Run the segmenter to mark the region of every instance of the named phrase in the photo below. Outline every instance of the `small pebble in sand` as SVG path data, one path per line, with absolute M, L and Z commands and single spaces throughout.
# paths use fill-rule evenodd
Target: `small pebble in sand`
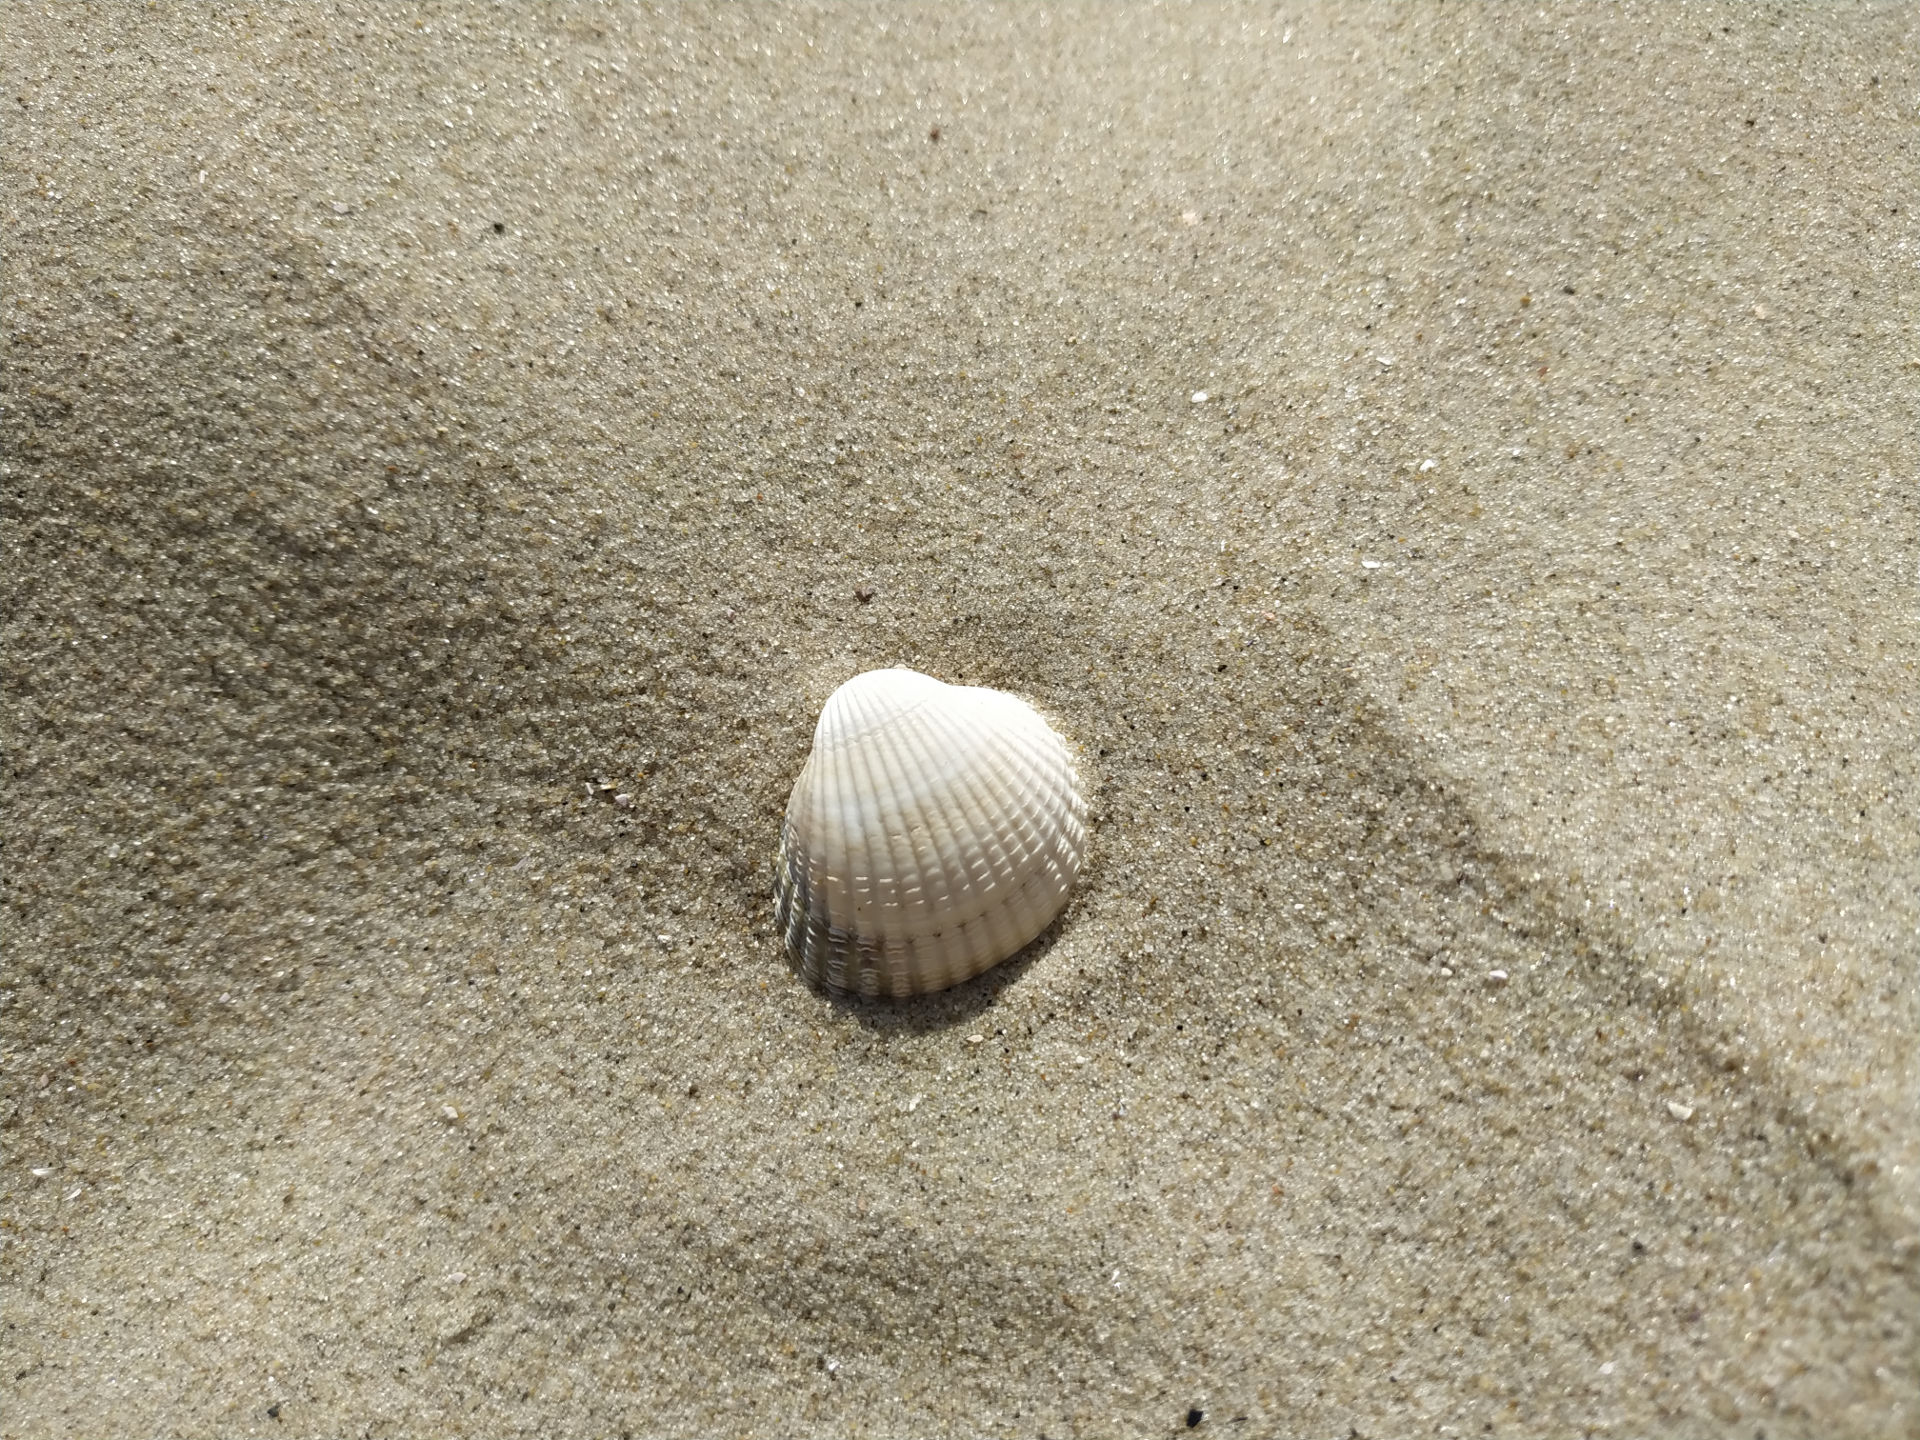
M 1490 987 L 1497 988 L 1506 985 L 1510 978 L 1506 970 L 1496 969 L 1489 972 L 1486 978 L 1486 982 Z
M 1419 467 L 1420 473 L 1428 473 L 1437 467 L 1438 462 L 1434 459 L 1431 458 L 1423 460 Z
M 1695 1112 L 1694 1107 L 1670 1100 L 1667 1104 L 1668 1111 L 1675 1120 L 1683 1122 L 1689 1121 Z
M 1206 403 L 1209 399 L 1209 392 L 1202 390 L 1192 393 L 1191 400 L 1193 404 L 1198 405 Z
M 984 1044 L 985 1039 L 984 1035 L 976 1033 L 968 1036 L 966 1043 L 972 1046 L 978 1046 Z

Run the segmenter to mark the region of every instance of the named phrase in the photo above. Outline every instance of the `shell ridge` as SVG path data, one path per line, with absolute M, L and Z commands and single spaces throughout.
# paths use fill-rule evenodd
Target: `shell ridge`
M 844 834 L 848 910 L 843 923 L 853 943 L 844 948 L 846 964 L 852 966 L 862 990 L 876 977 L 876 967 L 871 963 L 872 945 L 863 924 L 864 901 L 871 896 L 876 868 L 871 837 L 874 808 L 868 801 L 875 791 L 870 744 L 843 743 L 837 746 L 842 770 L 850 782 L 838 787 L 840 823 Z M 859 723 L 853 735 L 864 740 L 874 729 L 868 693 L 872 686 L 849 685 L 848 708 Z
M 822 963 L 817 941 L 813 896 L 808 885 L 804 867 L 795 863 L 791 845 L 784 845 L 779 864 L 781 887 L 779 896 L 782 933 L 803 974 L 818 977 Z
M 989 790 L 983 782 L 989 767 L 974 765 L 957 772 L 948 788 L 950 806 L 960 811 L 965 833 L 948 823 L 950 834 L 946 848 L 953 858 L 958 883 L 949 887 L 950 898 L 943 928 L 961 937 L 965 952 L 955 967 L 971 974 L 998 941 L 991 928 L 982 923 L 994 907 L 990 885 L 982 886 L 977 862 L 984 857 L 979 845 L 966 843 L 965 834 L 991 836 L 997 824 Z M 939 726 L 954 752 L 965 754 L 978 748 L 974 716 L 957 713 L 939 717 Z
M 1075 833 L 1079 827 L 1078 815 L 1084 806 L 1077 769 L 1065 747 L 1055 746 L 1055 753 L 1047 757 L 1049 761 L 1043 781 L 1054 803 L 1050 805 L 1039 804 L 1036 796 L 1036 843 L 1055 895 L 1063 896 L 1077 874 L 1080 843 Z
M 1005 697 L 1010 766 L 1000 767 L 993 777 L 992 793 L 1004 819 L 997 832 L 1000 850 L 994 861 L 996 887 L 1004 892 L 1000 904 L 1007 909 L 1010 927 L 1023 945 L 1047 923 L 1034 912 L 1049 908 L 1062 891 L 1046 872 L 1053 870 L 1053 826 L 1048 823 L 1048 813 L 1072 802 L 1062 792 L 1062 772 L 1068 759 L 1062 741 L 1036 712 L 1015 697 Z M 1011 934 L 1001 943 L 1012 943 Z
M 893 672 L 878 672 L 884 679 L 849 683 L 845 697 L 848 724 L 837 748 L 841 752 L 840 821 L 844 832 L 849 891 L 848 942 L 844 947 L 843 983 L 852 970 L 852 985 L 864 993 L 908 993 L 912 982 L 902 974 L 889 916 L 889 901 L 900 869 L 891 842 L 893 824 L 887 801 L 896 788 L 889 763 L 899 735 L 910 716 L 924 704 L 916 695 L 904 706 L 895 706 L 883 687 L 899 679 Z M 875 839 L 886 843 L 888 856 L 884 861 Z
M 1000 763 L 983 770 L 982 777 L 1002 820 L 993 833 L 1003 860 L 1013 858 L 1008 842 L 1019 838 L 1020 822 L 1029 806 L 1029 799 L 1023 796 L 1019 781 L 1034 779 L 1033 768 L 1023 762 L 1020 727 L 1008 726 L 1008 735 L 1013 743 L 1003 747 L 1002 753 L 996 757 Z M 1014 718 L 1025 719 L 1016 712 Z
M 913 849 L 920 898 L 916 911 L 916 931 L 930 932 L 939 928 L 949 902 L 950 880 L 948 857 L 954 840 L 950 817 L 952 760 L 940 711 L 935 707 L 916 717 L 908 754 L 902 757 L 906 769 L 930 772 L 936 778 L 910 785 L 911 812 L 903 807 L 902 824 Z
M 1076 872 L 1080 845 L 1083 837 L 1085 804 L 1081 774 L 1070 749 L 1055 734 L 1049 733 L 1045 738 L 1052 763 L 1049 784 L 1060 802 L 1051 829 L 1055 842 L 1072 853 Z
M 919 814 L 902 816 L 910 843 L 917 831 L 924 830 L 924 845 L 914 853 L 920 895 L 910 943 L 916 966 L 939 967 L 943 947 L 938 943 L 949 927 L 952 908 L 953 875 L 950 859 L 955 842 L 950 816 L 942 812 L 951 808 L 951 784 L 944 775 L 939 786 L 918 787 L 913 797 Z M 939 707 L 931 707 L 916 719 L 918 749 L 935 763 L 945 765 L 948 758 L 939 753 L 949 737 L 946 719 Z
M 864 673 L 845 683 L 829 698 L 816 731 L 816 745 L 822 740 L 822 729 L 830 714 L 835 719 L 830 739 L 837 745 L 861 740 L 872 731 L 934 703 L 941 682 L 901 666 Z M 876 705 L 877 693 L 891 688 L 896 692 L 885 696 L 887 704 L 883 707 Z M 913 693 L 903 696 L 897 692 L 901 683 L 909 683 Z
M 1023 836 L 1028 849 L 1021 862 L 1030 865 L 1029 899 L 1036 910 L 1057 911 L 1078 871 L 1078 843 L 1073 833 L 1084 804 L 1070 750 L 1043 717 L 1029 708 L 1027 724 L 1018 738 L 1017 753 L 1027 781 Z M 1038 929 L 1045 929 L 1046 920 L 1038 920 Z
M 904 856 L 900 847 L 906 838 L 905 809 L 911 787 L 911 766 L 902 749 L 912 736 L 919 713 L 926 708 L 927 697 L 913 695 L 905 705 L 890 704 L 894 697 L 874 695 L 868 708 L 871 721 L 863 747 L 870 783 L 862 833 L 867 838 L 870 861 L 866 907 L 858 927 L 878 968 L 879 987 L 888 994 L 911 993 L 911 918 L 905 902 L 906 884 L 914 864 L 910 848 Z
M 884 847 L 886 870 L 884 876 L 875 870 L 868 931 L 884 956 L 891 994 L 910 984 L 911 941 L 915 926 L 908 900 L 909 882 L 918 865 L 912 847 L 907 805 L 912 801 L 911 758 L 903 753 L 915 727 L 910 714 L 893 717 L 892 723 L 877 728 L 869 749 L 881 781 L 873 790 L 875 826 L 869 828 Z
M 1018 879 L 1020 865 L 1015 846 L 1022 803 L 1016 786 L 1012 785 L 1003 745 L 994 754 L 995 763 L 983 766 L 974 774 L 988 802 L 984 811 L 993 821 L 982 832 L 982 854 L 989 878 L 984 898 L 992 898 L 982 916 L 995 947 L 1008 954 L 1018 950 L 1032 937 L 1026 933 L 1027 908 L 1022 893 L 1025 887 Z M 1013 697 L 1004 697 L 1006 703 L 982 707 L 999 711 L 1004 730 L 1015 732 L 1024 725 L 1026 706 Z
M 809 777 L 813 763 L 810 757 L 790 795 L 787 816 L 783 819 L 779 849 L 776 861 L 776 921 L 805 969 L 806 961 L 801 945 L 805 929 L 796 924 L 795 903 L 806 903 L 807 889 L 804 878 L 807 858 L 801 836 L 804 832 L 804 821 L 797 818 L 797 813 L 803 816 L 810 794 Z
M 786 931 L 799 959 L 803 973 L 819 979 L 827 960 L 821 948 L 825 921 L 824 900 L 814 872 L 818 863 L 799 834 L 790 833 L 783 859 L 783 874 L 787 886 L 786 897 L 788 908 Z
M 1041 756 L 1038 736 L 1022 732 L 1009 747 L 1016 773 L 1012 778 L 1025 783 L 1010 787 L 1017 810 L 1018 824 L 1016 834 L 1020 850 L 1013 863 L 1024 867 L 1029 860 L 1043 856 L 1050 839 L 1051 826 L 1048 822 L 1049 801 L 1058 802 L 1056 781 L 1059 768 L 1057 753 Z
M 815 757 L 818 764 L 813 811 L 813 842 L 820 873 L 819 901 L 816 907 L 820 973 L 832 986 L 851 989 L 847 969 L 851 952 L 847 941 L 852 923 L 853 865 L 847 846 L 844 807 L 835 803 L 834 797 L 848 791 L 848 747 L 843 740 L 857 718 L 858 692 L 844 693 L 845 687 L 827 702 L 834 721 Z
M 966 927 L 969 964 L 976 950 L 988 950 L 1004 941 L 987 920 L 998 907 L 993 897 L 994 866 L 988 846 L 998 825 L 990 766 L 972 766 L 955 778 L 954 798 L 974 842 L 966 843 L 956 832 L 953 848 L 962 880 L 951 917 L 956 925 Z M 973 749 L 979 707 L 973 706 L 973 714 L 942 717 L 958 749 Z

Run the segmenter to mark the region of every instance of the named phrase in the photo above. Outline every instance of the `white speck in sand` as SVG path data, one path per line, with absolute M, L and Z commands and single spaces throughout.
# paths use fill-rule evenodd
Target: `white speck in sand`
M 1486 978 L 1486 982 L 1489 986 L 1497 988 L 1506 985 L 1509 979 L 1508 971 L 1496 969 L 1489 972 Z
M 1209 392 L 1202 390 L 1193 392 L 1191 397 L 1192 403 L 1197 405 L 1206 403 L 1209 398 Z
M 442 1114 L 443 1118 L 450 1122 L 457 1121 L 460 1117 L 460 1113 L 457 1108 L 449 1104 L 442 1107 Z
M 1674 1119 L 1683 1122 L 1690 1120 L 1695 1112 L 1694 1107 L 1670 1100 L 1667 1104 L 1667 1109 Z
M 30 1172 L 34 1177 L 43 1179 L 48 1177 L 53 1173 L 51 1168 L 33 1168 Z
M 1429 472 L 1437 467 L 1438 461 L 1431 458 L 1422 461 L 1419 467 L 1420 474 Z
M 1376 560 L 1363 560 L 1361 563 L 1363 568 L 1369 570 L 1376 570 L 1382 568 L 1383 562 Z
M 968 1036 L 966 1042 L 971 1046 L 977 1046 L 983 1044 L 985 1039 L 984 1035 L 976 1033 Z
M 1602 1364 L 1599 1368 L 1599 1374 L 1611 1376 L 1615 1370 L 1614 1362 L 1610 1361 Z

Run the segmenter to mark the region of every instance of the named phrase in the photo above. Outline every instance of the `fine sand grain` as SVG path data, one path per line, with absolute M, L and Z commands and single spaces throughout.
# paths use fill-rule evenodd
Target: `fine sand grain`
M 1911 1436 L 1920 1424 L 1920 806 L 1916 581 L 1920 558 L 1920 9 L 781 7 L 8 7 L 0 18 L 5 927 L 0 937 L 0 1435 L 1302 1435 Z M 821 701 L 851 674 L 894 663 L 1027 696 L 1077 744 L 1092 790 L 1089 864 L 1070 910 L 1025 956 L 954 992 L 905 1005 L 840 1002 L 794 977 L 769 933 L 775 828 Z

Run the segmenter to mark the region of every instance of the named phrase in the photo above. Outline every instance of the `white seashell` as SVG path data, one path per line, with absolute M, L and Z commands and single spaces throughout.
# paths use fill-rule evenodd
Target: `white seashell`
M 776 919 L 792 957 L 806 977 L 842 991 L 898 997 L 941 990 L 973 977 L 1028 945 L 1061 912 L 1077 875 L 1085 842 L 1085 805 L 1068 745 L 1036 711 L 1013 695 L 985 688 L 951 686 L 907 668 L 857 675 L 830 696 L 816 726 L 812 752 L 793 789 L 782 828 L 775 880 Z

